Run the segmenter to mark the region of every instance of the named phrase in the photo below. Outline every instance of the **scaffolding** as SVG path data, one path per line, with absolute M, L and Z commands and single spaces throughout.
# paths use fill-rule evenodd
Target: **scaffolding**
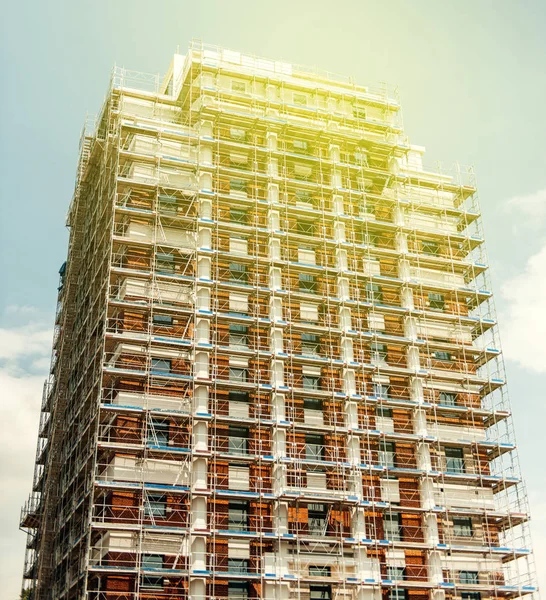
M 472 170 L 423 167 L 422 148 L 410 145 L 404 133 L 395 89 L 359 85 L 343 77 L 192 42 L 185 57 L 176 55 L 166 78 L 115 68 L 101 116 L 82 136 L 76 189 L 69 212 L 70 244 L 61 279 L 50 377 L 44 389 L 33 491 L 21 514 L 21 526 L 28 532 L 23 591 L 33 600 L 205 600 L 409 600 L 472 600 L 534 596 L 536 589 L 528 525 L 529 510 L 519 468 Z

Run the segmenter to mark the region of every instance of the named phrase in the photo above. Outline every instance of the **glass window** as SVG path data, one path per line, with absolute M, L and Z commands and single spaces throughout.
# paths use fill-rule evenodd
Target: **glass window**
M 248 370 L 244 368 L 229 366 L 229 380 L 234 382 L 238 382 L 242 383 L 247 382 L 248 378 Z
M 245 81 L 237 80 L 232 80 L 231 85 L 232 92 L 233 91 L 239 93 L 246 93 L 246 83 Z
M 240 559 L 228 558 L 228 571 L 234 573 L 248 573 L 249 569 L 249 561 L 246 559 Z
M 171 196 L 159 195 L 158 199 L 159 207 L 160 212 L 164 214 L 176 214 L 177 210 L 177 198 Z
M 309 274 L 303 273 L 299 273 L 299 291 L 311 293 L 316 293 L 317 289 L 317 284 L 315 276 Z
M 246 138 L 247 134 L 245 130 L 240 128 L 236 128 L 232 127 L 231 129 L 230 127 L 230 138 L 235 141 L 242 142 L 246 141 Z
M 301 333 L 301 355 L 315 357 L 320 354 L 320 337 L 313 334 Z
M 248 582 L 244 581 L 228 581 L 228 598 L 231 600 L 247 600 L 249 595 Z
M 248 222 L 248 214 L 247 210 L 230 208 L 230 221 L 238 223 L 245 224 Z
M 373 382 L 373 395 L 378 398 L 385 399 L 389 399 L 390 385 Z
M 309 585 L 310 595 L 310 600 L 331 600 L 332 595 L 331 590 L 331 585 L 320 585 L 322 586 L 314 585 Z
M 446 467 L 446 471 L 454 473 L 465 473 L 464 454 L 462 448 L 454 447 L 445 447 Z
M 393 414 L 392 413 L 392 409 L 381 406 L 377 406 L 375 412 L 376 412 L 376 416 L 379 417 L 392 418 Z
M 296 203 L 301 203 L 308 204 L 313 202 L 312 197 L 309 191 L 305 190 L 298 189 L 295 193 L 295 197 Z
M 155 259 L 156 257 L 156 270 L 161 273 L 166 274 L 171 274 L 175 272 L 175 259 L 173 254 L 165 253 L 157 253 Z
M 295 105 L 302 106 L 307 106 L 307 102 L 308 98 L 305 94 L 295 93 L 294 93 L 293 97 L 293 101 Z
M 371 359 L 372 363 L 385 362 L 387 358 L 387 345 L 382 343 L 372 342 L 370 346 L 371 354 Z
M 248 283 L 248 274 L 246 265 L 237 263 L 231 263 L 229 267 L 230 271 L 230 281 L 234 281 L 242 283 Z
M 229 392 L 229 401 L 240 402 L 249 402 L 249 394 L 248 392 L 232 390 L 230 391 Z
M 153 317 L 153 325 L 168 327 L 172 326 L 173 324 L 173 317 L 170 315 L 158 314 L 154 314 Z
M 361 106 L 356 106 L 354 107 L 353 108 L 353 116 L 358 119 L 362 119 L 365 120 L 366 118 L 366 108 Z
M 472 521 L 470 517 L 453 517 L 453 532 L 454 536 L 463 537 L 472 537 Z
M 310 434 L 305 434 L 305 453 L 306 459 L 313 460 L 323 460 L 324 456 L 324 439 L 322 435 Z
M 405 578 L 405 569 L 402 567 L 387 566 L 387 579 L 392 580 L 398 581 L 406 579 Z
M 301 153 L 308 154 L 309 152 L 309 145 L 307 141 L 303 140 L 293 140 L 292 144 L 293 148 L 296 153 Z
M 479 592 L 462 592 L 461 595 L 462 600 L 481 600 L 481 593 Z
M 230 182 L 230 190 L 233 191 L 237 191 L 246 192 L 247 190 L 247 181 L 243 179 L 231 179 Z
M 444 361 L 451 361 L 452 357 L 450 353 L 445 351 L 436 351 L 433 353 L 433 357 L 435 360 Z
M 369 282 L 366 285 L 366 294 L 368 302 L 379 303 L 383 302 L 383 295 L 381 287 L 377 284 Z
M 383 519 L 384 531 L 385 539 L 393 541 L 400 541 L 402 538 L 401 534 L 400 515 L 397 513 L 391 513 L 389 514 L 385 514 Z
M 310 565 L 308 569 L 310 577 L 331 577 L 331 566 L 314 565 Z
M 439 402 L 442 404 L 449 406 L 456 406 L 456 404 L 457 394 L 453 392 L 440 392 L 439 397 Z
M 166 517 L 166 508 L 167 498 L 165 495 L 157 494 L 147 494 L 144 504 L 144 513 L 145 517 Z
M 229 345 L 237 349 L 248 349 L 248 327 L 243 325 L 237 324 L 229 324 Z
M 151 369 L 152 373 L 159 374 L 166 373 L 170 373 L 172 365 L 170 359 L 156 358 L 152 357 L 151 362 Z
M 152 571 L 158 569 L 163 569 L 163 555 L 142 554 L 141 567 L 143 571 L 149 570 Z M 142 577 L 141 587 L 149 589 L 159 589 L 163 588 L 163 578 L 145 573 Z
M 459 579 L 460 583 L 466 584 L 475 585 L 479 584 L 479 577 L 477 571 L 459 571 Z
M 444 310 L 445 306 L 445 299 L 444 295 L 438 293 L 434 293 L 430 292 L 428 295 L 428 299 L 430 308 L 434 310 Z
M 248 428 L 231 426 L 229 428 L 229 435 L 228 452 L 231 454 L 235 454 L 244 455 L 248 454 L 248 442 L 249 432 Z
M 316 376 L 308 375 L 303 374 L 302 383 L 304 389 L 313 390 L 320 390 L 320 377 Z
M 323 409 L 323 403 L 321 399 L 309 398 L 304 398 L 304 409 L 315 410 L 319 411 Z
M 228 507 L 228 529 L 234 531 L 247 531 L 249 523 L 248 512 L 248 502 L 229 502 Z
M 421 248 L 422 246 L 422 252 L 425 254 L 429 255 L 434 256 L 438 255 L 439 251 L 439 247 L 437 242 L 431 241 L 422 241 Z
M 169 442 L 169 421 L 165 419 L 153 419 L 150 424 L 148 428 L 147 437 L 147 443 L 151 445 L 167 446 Z
M 391 442 L 386 442 L 382 441 L 379 445 L 378 456 L 378 460 L 379 464 L 388 468 L 395 468 L 395 444 Z
M 314 235 L 315 231 L 315 223 L 311 221 L 299 220 L 297 223 L 297 233 L 304 235 Z
M 321 504 L 308 504 L 308 526 L 310 535 L 325 535 L 327 528 L 327 510 L 325 505 Z

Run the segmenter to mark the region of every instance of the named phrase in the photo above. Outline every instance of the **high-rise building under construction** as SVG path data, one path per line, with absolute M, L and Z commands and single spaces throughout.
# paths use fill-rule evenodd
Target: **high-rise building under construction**
M 423 147 L 410 145 L 402 127 L 396 94 L 383 87 L 366 87 L 332 74 L 195 43 L 184 57 L 176 54 L 165 79 L 117 68 L 97 123 L 83 132 L 75 192 L 68 214 L 70 236 L 67 260 L 61 269 L 51 372 L 44 388 L 33 491 L 22 512 L 21 525 L 28 533 L 22 597 L 38 600 L 427 600 L 469 600 L 532 597 L 535 588 L 528 530 L 528 507 L 519 471 L 472 172 L 423 168 Z

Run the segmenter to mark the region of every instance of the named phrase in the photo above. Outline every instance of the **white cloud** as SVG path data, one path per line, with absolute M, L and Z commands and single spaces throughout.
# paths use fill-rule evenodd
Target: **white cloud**
M 514 222 L 515 231 L 522 229 L 532 229 L 537 230 L 543 227 L 546 222 L 546 188 L 534 192 L 526 195 L 516 196 L 508 200 L 505 204 L 505 210 L 510 213 L 522 217 L 529 217 Z
M 546 372 L 546 345 L 544 341 L 546 337 L 546 315 L 544 310 L 546 295 L 546 243 L 540 251 L 529 258 L 522 272 L 507 281 L 501 288 L 501 292 L 506 304 L 502 317 L 502 338 L 505 357 L 517 363 L 523 368 L 539 373 Z
M 0 328 L 0 361 L 4 360 L 11 364 L 15 364 L 20 360 L 27 357 L 42 357 L 49 354 L 52 341 L 52 329 L 39 323 L 31 323 L 17 328 Z

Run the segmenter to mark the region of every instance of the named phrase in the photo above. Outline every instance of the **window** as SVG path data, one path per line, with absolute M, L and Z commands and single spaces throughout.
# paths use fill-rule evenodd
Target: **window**
M 331 566 L 313 565 L 308 566 L 309 577 L 331 577 Z
M 367 166 L 367 154 L 361 150 L 358 150 L 354 152 L 354 159 L 356 163 L 360 165 Z
M 151 362 L 151 373 L 156 374 L 171 373 L 171 360 L 167 359 L 157 358 L 152 357 Z
M 154 314 L 152 319 L 153 325 L 167 327 L 169 327 L 173 325 L 173 317 L 169 315 L 158 314 Z
M 300 234 L 309 236 L 314 235 L 315 231 L 315 223 L 311 221 L 301 220 L 297 222 L 297 233 Z
M 321 504 L 308 504 L 308 527 L 310 535 L 325 535 L 327 528 L 327 510 L 325 505 Z
M 236 128 L 232 128 L 234 127 L 230 128 L 230 138 L 233 140 L 240 142 L 245 142 L 246 140 L 247 134 L 245 130 L 244 129 Z
M 244 573 L 242 574 L 248 573 L 249 567 L 249 563 L 248 559 L 242 559 L 228 558 L 228 571 L 232 573 Z
M 445 447 L 446 467 L 446 471 L 454 473 L 464 473 L 465 471 L 464 456 L 462 448 L 452 447 Z
M 405 571 L 403 567 L 387 566 L 387 579 L 389 580 L 400 581 L 405 579 Z
M 163 569 L 163 555 L 142 554 L 142 558 L 141 567 L 143 571 L 152 570 Z M 164 578 L 143 573 L 141 587 L 149 589 L 163 589 L 163 579 Z
M 248 454 L 248 442 L 249 432 L 248 428 L 231 426 L 229 428 L 228 453 L 233 454 L 244 455 Z
M 234 347 L 236 349 L 248 349 L 248 327 L 243 325 L 237 324 L 229 324 L 229 343 L 230 347 Z
M 433 241 L 422 241 L 421 248 L 422 246 L 422 252 L 425 254 L 433 256 L 437 256 L 439 253 L 439 247 L 437 243 Z
M 375 411 L 377 417 L 392 418 L 393 414 L 392 413 L 392 409 L 383 407 L 381 406 L 377 406 Z
M 382 343 L 373 342 L 370 346 L 371 354 L 371 363 L 384 363 L 387 358 L 387 345 Z
M 229 366 L 229 380 L 233 382 L 245 383 L 248 379 L 248 369 L 237 367 Z
M 246 192 L 247 190 L 247 184 L 246 180 L 238 179 L 231 179 L 230 182 L 230 191 L 235 191 Z
M 368 282 L 366 285 L 366 296 L 368 302 L 377 303 L 381 303 L 383 300 L 383 294 L 380 286 L 374 283 Z
M 246 82 L 238 80 L 232 80 L 231 85 L 231 90 L 238 93 L 246 93 Z
M 247 224 L 248 220 L 248 211 L 241 209 L 230 208 L 230 212 L 229 214 L 231 223 L 232 222 L 243 224 Z
M 373 395 L 378 398 L 385 399 L 389 399 L 390 385 L 374 382 L 373 385 Z
M 159 211 L 164 214 L 177 214 L 177 198 L 169 196 L 159 195 L 158 201 L 159 205 Z
M 246 265 L 237 263 L 231 263 L 229 267 L 230 273 L 230 281 L 233 281 L 246 284 L 248 281 L 248 274 Z
M 307 141 L 301 140 L 293 140 L 292 144 L 293 146 L 294 152 L 299 153 L 308 154 L 309 152 L 309 145 Z
M 247 392 L 231 390 L 230 392 L 229 390 L 229 401 L 238 402 L 249 402 L 249 393 Z
M 481 593 L 479 592 L 462 592 L 461 595 L 462 600 L 481 600 Z
M 303 402 L 304 406 L 304 409 L 320 411 L 322 411 L 323 407 L 323 403 L 321 399 L 309 398 L 304 398 Z
M 472 521 L 470 517 L 453 517 L 453 535 L 459 537 L 472 537 L 473 530 L 472 529 Z
M 167 446 L 169 442 L 169 421 L 165 419 L 153 419 L 150 426 L 148 427 L 147 436 L 147 443 L 151 445 Z
M 304 94 L 294 93 L 293 98 L 293 102 L 295 105 L 302 106 L 307 106 L 307 96 Z
M 244 502 L 229 502 L 228 507 L 228 529 L 234 531 L 247 531 L 249 523 L 248 510 L 248 503 L 243 501 Z
M 298 189 L 295 193 L 295 198 L 296 204 L 312 204 L 313 202 L 312 196 L 311 196 L 310 192 L 306 190 L 302 190 Z
M 305 375 L 304 373 L 302 380 L 303 388 L 309 390 L 320 390 L 320 377 L 311 375 Z
M 299 273 L 299 291 L 310 293 L 316 293 L 317 289 L 317 284 L 315 276 L 309 274 L 303 273 Z
M 248 582 L 244 581 L 228 581 L 228 598 L 231 600 L 247 600 L 249 595 L 248 586 Z
M 357 119 L 361 119 L 365 120 L 366 118 L 366 108 L 361 106 L 356 106 L 354 107 L 353 108 L 353 116 Z
M 320 353 L 320 337 L 313 334 L 301 333 L 301 354 L 304 356 L 317 357 Z
M 389 468 L 395 468 L 395 444 L 391 442 L 386 442 L 382 441 L 379 445 L 378 456 L 378 461 L 380 465 Z
M 444 295 L 438 293 L 434 293 L 430 292 L 428 296 L 429 305 L 432 310 L 444 310 L 445 306 L 445 299 Z
M 168 274 L 173 274 L 175 271 L 175 260 L 174 255 L 166 253 L 156 253 L 156 269 L 159 273 Z
M 478 585 L 479 583 L 479 577 L 477 571 L 459 571 L 459 580 L 461 584 Z
M 331 590 L 331 585 L 320 585 L 322 586 L 314 585 L 310 585 L 309 588 L 310 592 L 309 596 L 310 600 L 331 600 L 332 595 Z
M 166 507 L 167 499 L 165 495 L 157 494 L 148 494 L 145 501 L 144 506 L 144 517 L 166 517 Z
M 322 435 L 310 434 L 305 434 L 305 455 L 306 459 L 311 460 L 323 460 L 324 456 L 324 439 Z
M 435 360 L 442 361 L 451 361 L 452 357 L 450 353 L 445 351 L 436 351 L 433 353 L 433 357 Z
M 401 534 L 400 515 L 397 513 L 392 513 L 390 514 L 385 514 L 383 519 L 384 531 L 385 539 L 393 541 L 399 541 L 402 539 Z
M 456 404 L 457 394 L 453 392 L 440 392 L 439 396 L 439 400 L 440 404 L 443 404 L 449 406 L 456 406 Z

